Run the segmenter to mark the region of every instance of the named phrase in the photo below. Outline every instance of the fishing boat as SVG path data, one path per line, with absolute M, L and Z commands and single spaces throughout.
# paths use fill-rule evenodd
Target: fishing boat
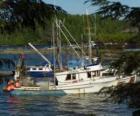
M 107 87 L 116 86 L 121 83 L 130 83 L 128 82 L 134 83 L 136 79 L 135 79 L 136 77 L 135 76 L 125 77 L 121 77 L 116 75 L 106 76 L 103 75 L 106 71 L 101 64 L 97 59 L 93 61 L 97 61 L 95 63 L 91 62 L 91 56 L 90 59 L 90 63 L 89 65 L 85 65 L 78 67 L 67 68 L 67 69 L 61 67 L 60 69 L 56 69 L 55 66 L 53 71 L 54 73 L 54 77 L 52 78 L 48 78 L 47 80 L 40 83 L 41 82 L 37 82 L 35 85 L 29 86 L 21 86 L 20 88 L 16 88 L 12 91 L 10 91 L 10 94 L 15 95 L 63 95 L 76 94 L 95 93 L 99 92 L 102 88 Z M 57 27 L 60 28 L 60 32 L 61 30 L 63 35 L 64 34 L 58 23 L 56 23 Z M 74 52 L 77 54 L 78 54 L 76 51 Z M 42 54 L 38 52 L 40 55 Z M 45 60 L 48 61 L 48 60 L 49 59 Z
M 41 82 L 36 82 L 35 85 L 30 85 L 32 86 L 27 85 L 23 85 L 19 88 L 16 88 L 12 91 L 10 91 L 10 94 L 15 95 L 63 95 L 76 94 L 95 93 L 99 92 L 102 88 L 107 87 L 116 86 L 123 83 L 135 83 L 136 77 L 137 76 L 121 76 L 115 75 L 113 72 L 113 75 L 107 75 L 108 72 L 110 74 L 106 68 L 105 70 L 101 64 L 97 62 L 97 63 L 85 66 L 69 68 L 61 70 L 59 68 L 58 70 L 56 69 L 52 72 L 54 72 L 54 77 L 50 78 L 48 78 L 45 80 Z
M 136 77 L 137 76 L 129 76 L 125 77 L 116 75 L 113 73 L 113 75 L 107 75 L 107 73 L 111 74 L 110 73 L 107 69 L 104 69 L 100 62 L 96 59 L 96 60 L 94 59 L 95 62 L 93 64 L 79 67 L 74 67 L 61 70 L 59 69 L 57 70 L 56 68 L 54 71 L 54 77 L 52 78 L 46 78 L 48 79 L 41 82 L 36 82 L 35 85 L 30 85 L 32 86 L 27 85 L 23 85 L 19 88 L 15 88 L 12 92 L 11 90 L 10 93 L 12 95 L 46 95 L 53 96 L 75 94 L 95 93 L 99 92 L 102 88 L 107 87 L 116 86 L 123 83 L 135 83 Z
M 82 79 L 78 77 L 78 74 L 76 77 L 72 77 L 72 76 L 68 78 L 69 77 L 63 78 L 62 79 L 56 78 L 59 79 L 56 83 L 56 80 L 55 83 L 47 82 L 46 83 L 47 87 L 39 86 L 21 86 L 20 88 L 16 88 L 12 91 L 10 91 L 10 94 L 13 95 L 21 96 L 24 95 L 37 95 L 54 96 L 60 96 L 74 94 L 80 94 L 93 93 L 97 93 L 102 89 L 108 87 L 116 86 L 121 84 L 124 83 L 135 83 L 136 77 L 134 76 L 125 77 L 121 78 L 107 77 L 98 78 L 100 77 L 94 78 L 84 78 Z
M 27 66 L 27 74 L 31 76 L 31 77 L 38 78 L 52 77 L 53 77 L 53 69 L 52 71 L 51 67 L 48 66 L 48 64 L 44 65 L 34 66 Z

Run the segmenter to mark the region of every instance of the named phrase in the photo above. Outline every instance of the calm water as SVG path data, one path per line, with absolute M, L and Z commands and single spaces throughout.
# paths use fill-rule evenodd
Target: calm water
M 52 97 L 42 96 L 24 96 L 20 97 L 8 96 L 0 96 L 0 116 L 83 116 L 87 115 L 86 116 L 95 114 L 97 116 L 132 116 L 132 113 L 133 109 L 129 109 L 125 104 L 114 104 L 108 101 L 104 101 L 104 97 L 93 94 L 86 94 L 88 95 L 84 95 L 78 96 L 79 95 L 67 96 Z

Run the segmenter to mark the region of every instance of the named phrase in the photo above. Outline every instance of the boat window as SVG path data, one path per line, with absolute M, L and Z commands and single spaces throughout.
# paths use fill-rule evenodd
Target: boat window
M 97 71 L 97 76 L 100 76 L 100 71 Z
M 36 70 L 36 68 L 31 68 L 34 70 Z
M 66 80 L 71 80 L 71 74 L 67 74 Z
M 95 77 L 96 75 L 96 71 L 90 72 L 93 74 L 91 75 Z
M 72 79 L 76 79 L 76 74 L 72 74 Z
M 42 70 L 42 68 L 39 68 L 39 70 Z
M 55 80 L 55 85 L 58 85 L 58 81 L 56 77 Z
M 89 78 L 91 78 L 91 72 L 87 72 L 88 79 Z
M 27 68 L 27 70 L 30 70 L 30 68 Z

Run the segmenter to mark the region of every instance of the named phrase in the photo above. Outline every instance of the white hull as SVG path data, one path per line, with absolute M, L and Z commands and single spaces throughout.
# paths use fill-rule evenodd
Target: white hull
M 54 87 L 55 86 L 50 86 L 50 87 L 46 89 L 39 87 L 24 87 L 18 88 L 11 92 L 12 95 L 53 95 L 51 96 L 60 95 L 79 94 L 94 93 L 96 93 L 100 92 L 101 89 L 105 87 L 117 86 L 120 82 L 127 83 L 129 83 L 132 78 L 133 77 L 128 77 L 121 79 L 117 79 L 114 77 L 110 78 L 100 79 L 94 81 L 80 82 L 68 84 L 65 84 Z
M 62 85 L 56 86 L 57 91 L 58 90 L 62 90 L 67 94 L 73 94 L 88 93 L 95 93 L 99 92 L 102 88 L 107 87 L 115 86 L 119 83 L 118 82 L 115 78 L 113 80 L 113 78 L 111 79 L 105 79 L 107 80 L 103 82 L 102 80 L 102 83 L 100 79 L 96 81 L 90 81 L 84 82 L 74 83 L 66 85 Z

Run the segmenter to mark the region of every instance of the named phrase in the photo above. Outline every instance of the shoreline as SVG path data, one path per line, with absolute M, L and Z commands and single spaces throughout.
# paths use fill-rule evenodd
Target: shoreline
M 22 53 L 29 54 L 36 53 L 33 49 L 29 49 L 19 48 L 15 49 L 17 48 L 10 48 L 3 50 L 4 49 L 0 49 L 0 54 L 24 54 Z M 51 49 L 53 48 L 43 48 L 38 50 L 42 53 L 47 53 L 53 50 Z
M 106 60 L 107 58 L 107 60 L 112 59 L 110 60 L 114 59 L 114 60 L 118 58 L 122 52 L 122 50 L 120 49 L 109 49 L 105 48 L 107 49 L 99 49 L 99 54 L 98 58 L 99 56 L 102 60 Z M 6 49 L 0 49 L 0 55 L 5 54 L 13 55 L 18 54 L 37 54 L 37 52 L 32 49 L 22 48 L 16 48 L 18 49 L 14 48 L 8 48 Z M 39 48 L 38 50 L 43 54 L 52 54 L 53 52 L 53 48 Z M 64 52 L 62 53 L 67 54 L 73 54 L 74 56 L 73 52 L 70 52 L 68 48 L 63 50 Z M 96 57 L 96 50 L 93 50 L 93 52 L 92 57 Z M 88 52 L 85 53 L 88 54 Z

